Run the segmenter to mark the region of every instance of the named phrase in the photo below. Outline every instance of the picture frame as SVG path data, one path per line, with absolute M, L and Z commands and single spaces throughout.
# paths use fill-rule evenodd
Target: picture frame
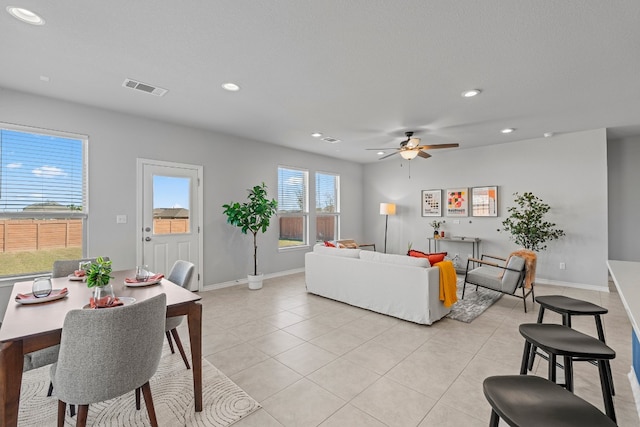
M 472 206 L 472 216 L 477 217 L 498 217 L 498 186 L 484 186 L 482 187 L 473 187 L 471 196 Z
M 446 190 L 446 210 L 447 216 L 452 217 L 468 217 L 468 198 L 469 200 L 468 188 L 464 187 L 465 188 L 454 188 Z
M 423 190 L 421 195 L 422 217 L 438 217 L 442 216 L 442 190 L 437 189 L 435 190 Z

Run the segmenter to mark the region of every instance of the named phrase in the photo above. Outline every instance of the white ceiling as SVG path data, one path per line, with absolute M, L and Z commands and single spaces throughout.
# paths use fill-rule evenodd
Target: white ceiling
M 397 147 L 405 130 L 417 130 L 423 144 L 458 142 L 464 148 L 540 137 L 546 132 L 560 133 L 607 127 L 611 138 L 640 134 L 640 0 L 481 0 L 369 0 L 185 1 L 165 0 L 56 1 L 2 0 L 0 14 L 0 86 L 27 92 L 173 122 L 364 163 L 377 161 L 377 153 L 364 148 Z M 47 21 L 45 26 L 32 26 L 13 19 L 5 10 L 10 5 L 31 9 Z M 127 77 L 170 90 L 164 97 L 157 97 L 121 86 Z M 315 130 L 343 141 L 333 145 L 310 136 Z M 461 98 L 461 91 L 479 87 L 484 93 L 472 99 Z M 225 92 L 220 84 L 230 81 L 240 84 L 241 92 Z M 508 126 L 518 130 L 507 136 L 498 131 Z

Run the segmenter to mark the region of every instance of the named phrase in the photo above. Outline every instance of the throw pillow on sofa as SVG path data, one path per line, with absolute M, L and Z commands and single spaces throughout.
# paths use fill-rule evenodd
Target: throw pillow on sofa
M 340 249 L 335 247 L 327 247 L 320 243 L 314 246 L 313 252 L 325 255 L 329 255 L 333 256 L 349 258 L 359 258 L 359 254 L 362 249 L 352 249 L 348 250 L 344 249 Z
M 432 266 L 433 265 L 439 262 L 443 261 L 447 254 L 447 252 L 431 253 L 425 253 L 420 251 L 414 250 L 409 250 L 408 253 L 409 256 L 419 258 L 427 258 Z
M 414 258 L 408 257 L 404 255 L 388 254 L 370 251 L 360 251 L 360 259 L 374 262 L 401 265 L 420 267 L 430 267 L 428 259 L 418 258 Z

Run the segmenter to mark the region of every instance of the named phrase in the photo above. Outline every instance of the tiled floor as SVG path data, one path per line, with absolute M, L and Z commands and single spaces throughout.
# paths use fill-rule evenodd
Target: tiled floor
M 485 377 L 498 374 L 518 374 L 524 340 L 517 331 L 520 323 L 537 321 L 537 308 L 524 315 L 521 299 L 506 296 L 470 324 L 444 318 L 430 326 L 422 326 L 305 293 L 304 274 L 296 274 L 266 281 L 262 290 L 251 291 L 242 285 L 203 293 L 203 355 L 259 402 L 263 408 L 237 423 L 236 427 L 303 426 L 466 426 L 488 426 L 490 410 L 482 391 L 482 382 Z M 631 327 L 617 294 L 540 285 L 536 287 L 537 295 L 562 294 L 586 300 L 608 307 L 610 311 L 604 318 L 608 343 L 618 354 L 612 365 L 616 390 L 615 405 L 619 426 L 640 426 L 627 375 L 631 365 Z M 575 363 L 575 393 L 602 408 L 597 368 L 587 363 Z M 594 321 L 590 318 L 574 318 L 573 327 L 595 336 Z M 535 373 L 546 377 L 547 364 L 537 358 Z M 546 320 L 560 322 L 559 316 L 547 311 Z

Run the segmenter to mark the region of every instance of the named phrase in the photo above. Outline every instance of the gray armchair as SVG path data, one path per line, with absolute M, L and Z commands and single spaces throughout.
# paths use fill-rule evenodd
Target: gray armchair
M 189 363 L 177 330 L 177 328 L 182 322 L 185 316 L 169 317 L 166 320 L 165 332 L 172 354 L 175 352 L 172 340 L 172 335 L 187 369 L 191 369 Z M 184 288 L 188 286 L 195 267 L 192 263 L 182 260 L 177 260 L 174 264 L 167 278 L 170 281 Z
M 66 404 L 78 404 L 77 427 L 86 425 L 89 404 L 100 402 L 114 398 L 138 388 L 142 389 L 151 425 L 157 427 L 157 421 L 149 381 L 156 372 L 162 352 L 164 324 L 166 315 L 166 294 L 161 294 L 151 298 L 131 305 L 99 310 L 72 310 L 66 316 L 62 332 L 58 360 L 51 368 L 51 377 L 58 399 L 58 426 L 63 427 Z
M 488 255 L 482 255 L 481 259 L 468 258 L 463 287 L 462 299 L 464 299 L 467 283 L 473 285 L 479 286 L 523 299 L 525 313 L 527 312 L 526 301 L 526 297 L 531 293 L 533 301 L 534 295 L 532 282 L 527 292 L 525 285 L 526 265 L 525 258 L 511 255 L 508 259 L 496 256 Z M 516 295 L 518 288 L 522 289 L 522 296 Z

